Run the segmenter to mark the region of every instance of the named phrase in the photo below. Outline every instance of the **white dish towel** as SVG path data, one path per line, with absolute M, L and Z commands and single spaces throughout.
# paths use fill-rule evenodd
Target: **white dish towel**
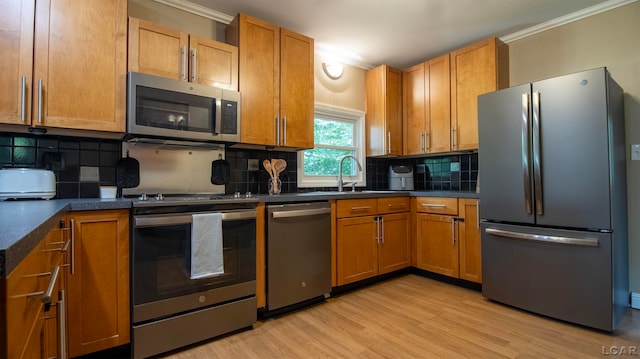
M 204 214 L 192 214 L 191 242 L 191 279 L 203 278 L 223 274 L 224 272 L 223 243 L 222 224 L 222 213 L 208 213 Z

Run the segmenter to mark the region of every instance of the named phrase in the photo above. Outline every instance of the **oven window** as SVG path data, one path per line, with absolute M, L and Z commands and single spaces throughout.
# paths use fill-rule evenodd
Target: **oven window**
M 152 88 L 141 86 L 137 86 L 136 113 L 136 124 L 143 126 L 197 132 L 213 133 L 216 113 L 216 108 L 215 99 L 199 96 Z
M 223 221 L 223 240 L 224 274 L 200 279 L 190 279 L 190 254 L 191 224 L 137 228 L 133 229 L 132 272 L 133 281 L 132 285 L 134 305 L 142 304 L 245 282 L 255 280 L 255 218 L 250 220 Z

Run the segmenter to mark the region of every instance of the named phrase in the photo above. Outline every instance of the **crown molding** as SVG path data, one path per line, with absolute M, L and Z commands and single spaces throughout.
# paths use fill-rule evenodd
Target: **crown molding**
M 207 18 L 221 23 L 228 24 L 234 19 L 234 17 L 205 7 L 185 0 L 155 0 L 156 2 L 179 9 L 187 12 Z
M 500 37 L 501 41 L 507 44 L 538 33 L 573 22 L 610 10 L 638 1 L 639 0 L 610 0 L 581 10 L 528 28 L 521 30 L 511 34 Z

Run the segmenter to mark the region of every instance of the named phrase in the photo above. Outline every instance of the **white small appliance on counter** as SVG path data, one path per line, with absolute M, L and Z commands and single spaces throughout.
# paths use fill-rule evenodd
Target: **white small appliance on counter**
M 56 181 L 54 171 L 40 169 L 26 168 L 6 168 L 0 170 L 0 200 L 13 199 L 50 199 L 56 196 Z
M 395 166 L 391 165 L 389 168 L 389 190 L 400 190 L 409 191 L 414 190 L 413 170 L 411 166 Z

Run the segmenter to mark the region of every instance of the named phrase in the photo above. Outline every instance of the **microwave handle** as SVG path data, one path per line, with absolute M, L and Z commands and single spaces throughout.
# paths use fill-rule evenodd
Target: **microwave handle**
M 222 101 L 220 98 L 216 98 L 215 101 L 215 110 L 212 115 L 213 117 L 212 122 L 213 120 L 214 125 L 213 132 L 214 135 L 217 135 L 221 133 L 222 121 Z

